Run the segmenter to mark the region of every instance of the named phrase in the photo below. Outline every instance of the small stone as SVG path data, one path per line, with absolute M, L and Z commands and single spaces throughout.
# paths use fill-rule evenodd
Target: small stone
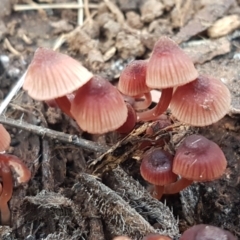
M 19 77 L 20 71 L 18 68 L 13 67 L 9 69 L 7 73 L 7 74 L 11 79 L 15 79 Z
M 145 47 L 144 46 L 139 39 L 132 35 L 128 34 L 124 32 L 119 32 L 117 36 L 116 47 L 121 58 L 126 59 L 124 60 L 131 58 L 139 57 L 143 55 L 145 51 Z
M 140 10 L 141 10 L 141 20 L 144 22 L 149 23 L 151 22 L 158 17 L 160 17 L 163 13 L 164 7 L 162 3 L 160 1 L 156 0 L 147 0 L 143 5 Z
M 8 56 L 6 55 L 0 55 L 0 61 L 2 66 L 6 69 L 10 66 L 9 65 L 10 60 Z
M 128 23 L 130 27 L 137 29 L 141 29 L 143 26 L 143 24 L 141 20 L 140 15 L 132 11 L 130 11 L 126 13 L 127 23 Z

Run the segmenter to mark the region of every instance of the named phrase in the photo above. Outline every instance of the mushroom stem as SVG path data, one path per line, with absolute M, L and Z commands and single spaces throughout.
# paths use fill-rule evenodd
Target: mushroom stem
M 144 94 L 145 99 L 142 101 L 135 101 L 133 106 L 135 110 L 142 110 L 146 109 L 151 105 L 152 101 L 151 93 L 149 92 L 145 93 Z
M 59 108 L 66 114 L 70 117 L 73 118 L 72 114 L 70 113 L 71 103 L 71 102 L 67 96 L 66 95 L 58 98 L 55 98 L 55 100 Z
M 152 195 L 152 197 L 156 198 L 156 199 L 160 200 L 164 192 L 164 186 L 154 185 L 154 191 Z
M 9 225 L 10 223 L 10 211 L 8 205 L 8 201 L 11 199 L 13 190 L 13 184 L 12 173 L 10 168 L 5 162 L 1 162 L 1 168 L 2 186 L 2 191 L 0 197 L 0 202 L 1 220 L 1 225 Z
M 138 113 L 137 116 L 137 120 L 140 121 L 149 121 L 157 119 L 159 116 L 160 115 L 166 111 L 170 103 L 172 97 L 173 89 L 174 88 L 165 88 L 167 89 L 162 89 L 162 91 L 160 99 L 157 105 L 152 109 L 142 112 Z
M 164 190 L 164 194 L 174 194 L 178 193 L 187 187 L 192 184 L 193 181 L 191 180 L 189 180 L 185 178 L 182 178 L 177 181 L 173 183 L 166 185 L 165 186 Z

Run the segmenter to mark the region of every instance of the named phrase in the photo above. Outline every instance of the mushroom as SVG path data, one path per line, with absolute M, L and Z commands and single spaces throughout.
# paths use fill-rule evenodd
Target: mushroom
M 152 102 L 150 91 L 150 90 L 146 85 L 146 74 L 147 64 L 148 60 L 135 60 L 131 62 L 123 69 L 123 70 L 120 75 L 118 84 L 118 88 L 120 92 L 128 96 L 134 97 L 135 99 L 139 96 L 144 95 L 145 96 L 145 100 L 140 102 L 135 102 L 133 106 L 136 110 L 140 110 L 148 108 Z
M 173 162 L 173 166 L 172 171 L 176 174 L 181 176 L 181 179 L 174 183 L 165 186 L 164 193 L 167 194 L 173 194 L 177 193 L 182 190 L 188 186 L 194 181 L 202 182 L 207 181 L 211 181 L 220 178 L 223 174 L 227 166 L 227 162 L 223 152 L 217 144 L 200 135 L 192 135 L 187 137 L 186 137 L 180 146 L 177 150 Z
M 33 99 L 40 100 L 49 100 L 64 96 L 71 93 L 79 88 L 89 81 L 93 75 L 84 67 L 77 61 L 67 55 L 53 51 L 53 50 L 45 48 L 38 48 L 35 53 L 33 58 L 27 70 L 24 81 L 23 87 Z
M 179 120 L 185 123 L 190 124 L 196 126 L 204 126 L 209 125 L 216 122 L 229 112 L 231 100 L 230 92 L 226 86 L 219 80 L 208 76 L 201 75 L 193 81 L 185 85 L 178 87 L 174 93 L 170 104 L 170 108 L 173 115 Z
M 0 136 L 1 134 L 0 143 L 0 152 L 2 152 L 8 149 L 10 145 L 11 138 L 9 133 L 7 131 L 1 123 L 0 125 Z
M 183 233 L 179 240 L 237 240 L 237 238 L 233 236 L 230 232 L 217 227 L 204 224 L 198 224 L 200 225 L 196 225 L 190 228 Z
M 151 55 L 149 59 L 146 74 L 146 84 L 149 88 L 154 89 L 162 89 L 160 100 L 154 108 L 150 110 L 141 113 L 139 117 L 139 121 L 146 121 L 153 120 L 165 111 L 166 111 L 168 107 L 171 100 L 174 87 L 180 86 L 192 81 L 198 77 L 198 73 L 194 66 L 192 61 L 176 43 L 167 37 L 161 37 L 156 43 L 154 47 Z
M 160 199 L 162 196 L 164 189 L 164 185 L 169 184 L 176 181 L 177 177 L 177 175 L 172 172 L 173 156 L 167 152 L 162 150 L 159 148 L 154 148 L 145 153 L 144 155 L 141 163 L 140 170 L 141 175 L 145 180 L 154 185 L 155 189 L 155 194 L 153 197 Z
M 90 81 L 76 91 L 76 94 L 71 105 L 71 109 L 70 111 L 74 118 L 82 129 L 90 133 L 97 134 L 106 133 L 106 132 L 115 130 L 124 124 L 127 118 L 128 111 L 126 105 L 122 96 L 120 93 L 113 85 L 103 78 L 99 76 L 93 76 Z
M 10 223 L 10 211 L 8 205 L 8 201 L 11 199 L 13 190 L 13 179 L 11 169 L 12 167 L 18 176 L 17 179 L 18 183 L 25 183 L 29 181 L 31 176 L 31 172 L 30 171 L 26 166 L 20 159 L 13 155 L 4 154 L 0 154 L 0 175 L 2 179 L 2 189 L 0 197 L 1 224 L 4 225 L 9 225 Z

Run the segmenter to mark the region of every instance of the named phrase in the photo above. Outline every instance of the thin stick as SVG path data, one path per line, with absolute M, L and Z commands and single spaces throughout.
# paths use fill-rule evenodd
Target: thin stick
M 78 11 L 78 25 L 81 26 L 82 26 L 83 22 L 83 8 L 79 8 Z M 78 4 L 81 6 L 83 6 L 83 0 L 78 0 Z
M 12 89 L 7 96 L 3 101 L 0 106 L 0 115 L 1 115 L 12 99 L 20 89 L 22 86 L 23 85 L 26 73 L 25 72 L 21 78 L 20 78 Z
M 66 3 L 62 4 L 37 4 L 33 6 L 34 5 L 21 4 L 17 4 L 13 6 L 14 11 L 25 11 L 32 10 L 49 9 L 75 9 L 84 8 L 84 5 L 80 5 L 75 3 Z M 98 8 L 98 5 L 96 4 L 89 4 L 89 8 L 96 9 Z
M 108 148 L 97 143 L 80 138 L 76 135 L 73 135 L 67 134 L 42 127 L 33 125 L 22 121 L 16 120 L 15 120 L 1 116 L 0 117 L 0 123 L 5 124 L 9 126 L 15 127 L 20 129 L 25 130 L 43 137 L 47 137 L 51 139 L 59 141 L 65 143 L 72 144 L 76 146 L 78 146 L 90 151 L 103 153 L 107 151 L 109 149 Z

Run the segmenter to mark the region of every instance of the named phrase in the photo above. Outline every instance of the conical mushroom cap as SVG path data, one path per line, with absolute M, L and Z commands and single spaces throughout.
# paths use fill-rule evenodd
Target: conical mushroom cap
M 110 83 L 104 79 L 99 76 L 94 76 L 91 80 L 77 91 L 74 99 L 72 103 L 70 111 L 74 118 L 82 129 L 83 130 L 95 134 L 99 134 L 104 133 L 115 130 L 124 124 L 127 118 L 128 111 L 126 105 L 122 96 L 118 90 Z
M 183 50 L 172 40 L 167 37 L 161 37 L 156 43 L 153 50 L 148 63 L 146 79 L 146 85 L 151 88 L 155 88 L 159 89 L 170 88 L 183 85 L 194 80 L 198 75 L 198 73 L 194 66 L 193 62 Z
M 67 55 L 59 53 L 49 49 L 43 48 L 38 48 L 35 53 L 32 61 L 27 70 L 24 82 L 23 87 L 33 99 L 40 100 L 50 100 L 59 97 L 61 97 L 74 91 L 85 84 L 91 79 L 92 75 L 86 68 L 82 66 L 79 62 Z
M 228 113 L 230 109 L 231 97 L 229 89 L 219 80 L 212 77 L 204 76 L 199 76 L 196 80 L 189 83 L 185 85 L 178 87 L 174 93 L 170 104 L 170 108 L 174 116 L 179 120 L 185 123 L 195 126 L 204 126 L 209 125 L 218 121 Z
M 227 166 L 227 162 L 223 152 L 217 144 L 200 135 L 193 135 L 186 137 L 176 152 L 173 162 L 173 172 L 178 175 L 189 180 L 196 181 L 211 181 L 220 178 L 223 174 Z
M 137 95 L 146 93 L 151 91 L 150 90 L 146 84 L 146 72 L 148 60 L 135 60 L 131 62 L 130 62 L 121 73 L 119 79 L 118 88 L 122 93 L 127 95 L 130 96 L 137 96 Z

